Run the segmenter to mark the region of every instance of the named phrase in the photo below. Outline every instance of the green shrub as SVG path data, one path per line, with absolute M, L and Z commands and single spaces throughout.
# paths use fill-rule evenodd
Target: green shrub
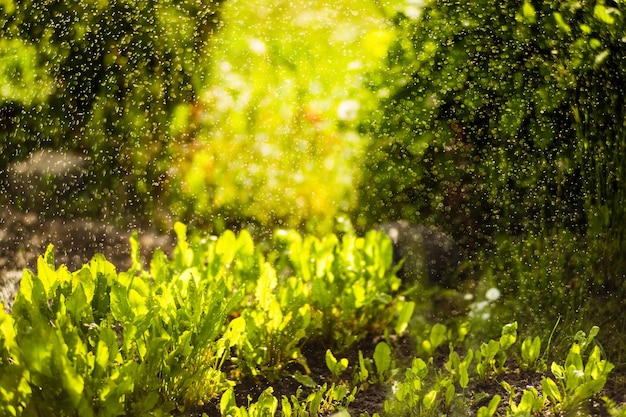
M 4 55 L 19 46 L 21 51 L 12 61 L 3 60 L 0 122 L 4 128 L 0 134 L 0 169 L 11 159 L 24 156 L 34 149 L 45 147 L 75 150 L 88 155 L 92 162 L 92 189 L 94 212 L 113 201 L 134 211 L 156 205 L 156 198 L 162 191 L 165 174 L 171 165 L 167 143 L 176 134 L 177 116 L 181 109 L 194 105 L 208 67 L 206 49 L 216 25 L 220 0 L 201 2 L 160 0 L 156 2 L 114 0 L 99 2 L 74 0 L 65 2 L 9 1 L 10 7 L 0 8 L 0 55 Z M 29 93 L 22 87 L 29 82 Z
M 396 14 L 395 21 L 400 34 L 388 57 L 389 70 L 372 78 L 382 98 L 379 108 L 363 126 L 376 137 L 368 151 L 361 194 L 361 216 L 376 221 L 391 217 L 444 225 L 456 236 L 470 242 L 480 242 L 497 233 L 515 234 L 567 228 L 581 232 L 614 227 L 623 216 L 623 187 L 619 181 L 624 173 L 624 109 L 620 87 L 624 82 L 624 19 L 620 4 L 611 6 L 602 2 L 509 1 L 494 3 L 480 0 L 469 2 L 443 0 L 427 2 L 419 15 Z
M 506 1 L 502 2 L 434 0 L 425 4 L 418 15 L 398 13 L 394 19 L 399 35 L 388 57 L 388 71 L 372 75 L 381 99 L 379 108 L 362 127 L 374 137 L 368 148 L 357 215 L 359 224 L 402 218 L 418 223 L 438 225 L 458 241 L 470 260 L 468 274 L 505 290 L 498 314 L 509 319 L 527 318 L 538 331 L 563 318 L 566 326 L 580 327 L 601 314 L 612 320 L 624 295 L 625 247 L 625 214 L 626 136 L 622 86 L 626 84 L 624 5 L 600 1 Z M 618 329 L 613 348 L 621 351 Z

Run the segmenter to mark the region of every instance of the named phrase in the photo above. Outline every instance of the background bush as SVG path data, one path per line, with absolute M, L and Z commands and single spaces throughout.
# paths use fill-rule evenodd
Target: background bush
M 619 300 L 624 289 L 624 234 L 625 114 L 621 86 L 625 83 L 623 6 L 619 3 L 598 1 L 546 1 L 462 2 L 443 0 L 430 2 L 413 13 L 399 13 L 393 18 L 399 34 L 388 55 L 388 68 L 371 76 L 382 99 L 377 111 L 361 126 L 374 138 L 368 147 L 357 214 L 362 224 L 397 218 L 439 225 L 463 243 L 469 255 L 490 247 L 492 254 L 480 259 L 482 271 L 490 269 L 489 262 L 496 262 L 498 273 L 492 278 L 514 298 L 534 307 L 543 305 L 556 316 L 579 308 L 581 300 L 592 294 Z M 536 278 L 519 272 L 533 270 Z
M 0 4 L 0 55 L 10 59 L 3 61 L 0 81 L 3 87 L 0 97 L 0 155 L 0 168 L 4 168 L 10 160 L 24 157 L 34 150 L 43 147 L 70 150 L 85 154 L 91 162 L 92 202 L 89 208 L 97 213 L 104 206 L 114 206 L 133 213 L 153 209 L 163 189 L 167 170 L 172 164 L 167 146 L 179 107 L 191 105 L 197 101 L 197 94 L 208 69 L 206 49 L 217 25 L 220 0 L 192 1 L 129 1 L 123 0 L 99 1 L 77 0 L 65 2 L 17 1 L 9 0 Z

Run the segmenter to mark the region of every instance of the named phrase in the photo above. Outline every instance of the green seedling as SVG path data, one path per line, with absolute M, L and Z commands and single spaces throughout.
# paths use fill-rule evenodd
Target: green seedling
M 411 367 L 407 369 L 402 380 L 394 385 L 394 396 L 386 401 L 384 406 L 387 415 L 401 415 L 434 416 L 448 413 L 455 398 L 456 391 L 454 379 L 450 374 L 440 373 L 429 377 L 429 368 L 432 364 L 432 357 L 427 364 L 422 358 L 414 358 Z
M 449 358 L 445 365 L 446 369 L 452 377 L 453 381 L 459 384 L 459 386 L 463 389 L 467 388 L 469 381 L 469 369 L 474 356 L 472 349 L 469 349 L 464 359 L 461 362 L 459 355 L 453 348 L 452 344 L 449 345 L 450 351 Z
M 572 412 L 587 400 L 598 394 L 605 385 L 608 375 L 615 366 L 606 360 L 602 360 L 599 346 L 594 346 L 587 359 L 588 363 L 584 364 L 582 356 L 583 347 L 589 347 L 588 343 L 581 345 L 575 342 L 570 349 L 564 365 L 560 365 L 553 361 L 551 371 L 555 379 L 547 377 L 542 379 L 542 386 L 544 394 L 549 400 L 553 409 L 565 412 Z M 594 337 L 597 331 L 592 329 L 591 333 Z
M 390 376 L 392 362 L 391 353 L 391 348 L 384 342 L 380 342 L 376 345 L 373 358 L 376 369 L 376 374 L 377 378 L 376 381 L 381 384 Z
M 541 347 L 541 339 L 537 336 L 533 338 L 527 338 L 522 342 L 521 349 L 521 355 L 518 359 L 518 363 L 521 368 L 527 370 L 531 370 L 540 371 L 545 368 L 545 363 L 540 359 Z
M 353 378 L 353 382 L 355 386 L 366 386 L 369 381 L 369 376 L 373 371 L 372 367 L 371 360 L 366 360 L 363 355 L 362 351 L 358 352 L 359 361 L 358 365 L 355 370 Z
M 272 417 L 275 415 L 278 408 L 278 400 L 273 394 L 273 388 L 269 387 L 260 394 L 256 402 L 252 402 L 252 398 L 248 397 L 248 402 L 247 406 L 243 406 L 237 407 L 235 400 L 235 396 L 232 388 L 227 390 L 222 396 L 220 400 L 220 411 L 222 416 L 243 417 Z
M 347 358 L 343 358 L 338 361 L 332 353 L 330 349 L 328 349 L 325 355 L 325 359 L 327 367 L 330 371 L 335 381 L 339 380 L 340 376 L 347 368 L 349 363 Z
M 277 261 L 302 289 L 288 296 L 280 297 L 279 303 L 294 305 L 294 296 L 306 301 L 319 321 L 319 328 L 314 328 L 307 332 L 307 336 L 336 341 L 331 347 L 334 351 L 340 348 L 345 349 L 374 329 L 383 331 L 396 319 L 398 307 L 402 313 L 397 325 L 398 331 L 404 331 L 410 316 L 410 306 L 394 305 L 392 295 L 399 288 L 400 280 L 392 273 L 392 254 L 389 240 L 383 232 L 368 232 L 364 238 L 346 234 L 340 240 L 336 235 L 330 234 L 321 239 L 311 236 L 304 237 L 294 231 L 283 231 L 277 236 L 284 253 L 277 255 Z
M 505 390 L 509 393 L 509 403 L 507 409 L 507 416 L 514 416 L 525 417 L 533 415 L 537 415 L 544 409 L 546 401 L 534 387 L 530 387 L 523 390 L 519 403 L 516 403 L 516 392 L 506 381 L 502 381 L 501 384 Z
M 494 416 L 501 401 L 501 397 L 496 394 L 492 398 L 487 406 L 482 406 L 478 409 L 477 413 L 477 417 L 490 417 Z
M 57 269 L 54 265 L 53 248 L 49 247 L 44 257 L 39 258 L 37 274 L 26 271 L 15 302 L 11 320 L 3 319 L 4 356 L 11 359 L 0 363 L 0 374 L 19 382 L 18 395 L 3 395 L 0 399 L 0 409 L 7 415 L 15 415 L 18 408 L 24 413 L 113 416 L 121 413 L 146 414 L 199 404 L 219 394 L 229 385 L 220 369 L 228 349 L 228 341 L 218 338 L 226 313 L 238 299 L 212 296 L 224 292 L 220 281 L 201 280 L 194 269 L 176 272 L 163 257 L 156 256 L 152 264 L 154 274 L 148 274 L 135 262 L 129 271 L 120 273 L 101 256 L 94 257 L 91 262 L 72 274 L 63 266 Z M 12 402 L 11 398 L 20 399 L 19 406 Z M 12 322 L 13 332 L 7 325 Z M 136 241 L 130 246 L 138 248 Z
M 438 323 L 434 325 L 430 330 L 428 338 L 422 341 L 420 345 L 421 348 L 420 351 L 426 358 L 433 356 L 436 349 L 449 339 L 449 332 L 446 326 L 442 324 Z
M 508 357 L 507 350 L 516 342 L 517 334 L 517 322 L 503 326 L 501 336 L 499 341 L 491 340 L 487 343 L 483 342 L 480 346 L 480 349 L 475 353 L 476 357 L 476 372 L 480 379 L 485 380 L 490 374 L 501 374 L 505 369 L 505 364 Z
M 325 384 L 301 400 L 302 392 L 300 388 L 290 397 L 283 395 L 279 401 L 273 394 L 273 387 L 267 388 L 254 403 L 250 397 L 246 406 L 236 406 L 234 390 L 230 389 L 223 394 L 220 403 L 220 411 L 222 416 L 244 417 L 271 417 L 276 415 L 279 402 L 281 407 L 281 417 L 305 417 L 323 415 L 337 411 L 344 412 L 354 399 L 357 389 L 350 391 L 346 386 L 333 384 L 329 385 Z

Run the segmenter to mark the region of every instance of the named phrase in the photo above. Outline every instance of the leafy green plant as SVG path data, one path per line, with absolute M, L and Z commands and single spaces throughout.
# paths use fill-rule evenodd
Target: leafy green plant
M 255 402 L 248 398 L 248 405 L 237 406 L 235 400 L 233 389 L 228 389 L 220 399 L 220 411 L 222 416 L 245 417 L 274 417 L 280 402 L 282 417 L 310 417 L 335 411 L 345 410 L 354 399 L 356 388 L 349 392 L 346 386 L 333 384 L 329 385 L 323 384 L 302 400 L 302 392 L 299 388 L 296 393 L 288 397 L 283 395 L 280 401 L 274 396 L 272 387 L 266 389 Z
M 347 369 L 349 363 L 347 358 L 342 358 L 338 361 L 332 353 L 330 349 L 328 349 L 325 355 L 325 359 L 328 370 L 329 369 L 334 380 L 338 380 L 341 374 Z
M 595 326 L 588 339 L 583 333 L 579 333 L 578 341 L 573 344 L 563 365 L 552 361 L 551 370 L 555 380 L 549 377 L 542 378 L 542 386 L 544 394 L 550 401 L 550 407 L 558 411 L 571 412 L 581 406 L 585 401 L 599 393 L 606 383 L 608 376 L 615 366 L 605 359 L 601 359 L 601 352 L 599 346 L 594 346 L 585 364 L 583 360 L 583 353 L 598 331 Z
M 435 323 L 429 330 L 427 338 L 421 341 L 418 345 L 418 353 L 423 354 L 427 358 L 433 356 L 435 350 L 445 342 L 450 340 L 449 329 L 444 325 L 439 323 Z
M 207 402 L 218 404 L 223 416 L 274 416 L 281 408 L 283 415 L 303 417 L 344 411 L 371 384 L 393 386 L 383 408 L 393 416 L 453 414 L 468 408 L 467 389 L 496 376 L 509 394 L 507 415 L 531 415 L 548 409 L 554 413 L 574 411 L 602 390 L 613 367 L 593 344 L 600 329 L 594 326 L 589 333 L 577 332 L 564 364 L 552 362 L 552 376 L 542 379 L 542 397 L 534 386 L 517 391 L 505 381 L 511 348 L 517 341 L 517 322 L 503 326 L 500 338 L 479 344 L 478 349 L 460 345 L 470 329 L 462 324 L 455 339 L 447 326 L 435 325 L 426 332 L 430 356 L 425 358 L 423 344 L 407 369 L 400 368 L 392 346 L 396 339 L 389 332 L 397 316 L 413 309 L 393 300 L 386 250 L 386 241 L 377 232 L 358 239 L 352 235 L 339 240 L 334 234 L 320 241 L 289 231 L 287 244 L 266 256 L 246 232 L 210 237 L 188 236 L 184 224 L 175 225 L 178 241 L 171 260 L 157 250 L 147 270 L 142 265 L 137 237 L 131 238 L 131 269 L 119 272 L 99 254 L 75 273 L 55 265 L 52 246 L 38 261 L 37 274 L 26 270 L 11 314 L 0 311 L 0 414 L 9 416 L 54 415 L 116 416 L 121 414 L 162 415 L 202 408 Z M 294 395 L 274 396 L 273 386 L 246 404 L 235 403 L 236 386 L 242 377 L 264 377 L 272 383 L 288 375 L 302 386 Z M 371 359 L 360 352 L 349 376 L 345 376 L 350 364 L 346 358 L 333 354 L 332 346 L 354 346 L 353 331 L 377 331 L 386 339 L 375 346 Z M 327 344 L 325 360 L 330 376 L 323 385 L 310 371 L 302 349 L 308 343 Z M 522 344 L 518 364 L 528 364 L 528 371 L 540 362 L 540 338 L 526 338 Z M 445 364 L 433 370 L 438 347 L 447 340 L 450 352 Z M 321 318 L 328 315 L 349 327 L 338 333 L 324 325 Z M 501 400 L 493 396 L 488 406 L 480 407 L 477 415 L 492 416 Z M 337 311 L 338 306 L 349 306 L 358 319 L 351 319 Z M 359 305 L 355 303 L 356 294 L 346 288 L 362 286 Z M 622 411 L 605 400 L 616 415 Z M 328 291 L 324 296 L 313 292 L 321 288 Z
M 373 357 L 376 368 L 376 381 L 381 384 L 388 379 L 391 374 L 392 368 L 392 363 L 391 350 L 387 343 L 383 342 L 379 342 L 375 348 Z
M 213 295 L 223 292 L 223 282 L 202 280 L 191 272 L 173 273 L 164 257 L 156 255 L 152 263 L 153 275 L 139 269 L 137 264 L 127 272 L 119 273 L 103 257 L 98 256 L 78 271 L 71 273 L 63 266 L 55 270 L 52 245 L 43 257 L 39 257 L 37 275 L 25 270 L 10 319 L 3 315 L 2 375 L 19 383 L 17 392 L 7 393 L 0 398 L 0 407 L 8 416 L 35 413 L 55 413 L 108 416 L 128 412 L 144 414 L 201 404 L 227 389 L 228 383 L 220 369 L 230 342 L 219 337 L 227 312 L 237 301 L 237 296 L 228 300 Z
M 491 417 L 495 415 L 497 408 L 501 401 L 501 397 L 497 394 L 492 397 L 492 398 L 487 406 L 482 406 L 478 409 L 477 413 L 477 417 Z
M 540 359 L 541 347 L 541 340 L 539 336 L 535 336 L 534 338 L 527 337 L 522 343 L 520 348 L 521 354 L 518 358 L 518 364 L 522 369 L 540 371 L 545 368 L 545 363 Z
M 515 402 L 516 392 L 505 380 L 501 384 L 509 394 L 509 400 L 507 410 L 507 416 L 525 416 L 536 415 L 543 410 L 546 403 L 546 398 L 541 396 L 537 389 L 531 386 L 522 391 L 519 403 Z
M 453 348 L 452 344 L 450 344 L 450 352 L 448 360 L 445 365 L 445 369 L 449 372 L 452 377 L 454 382 L 458 383 L 461 388 L 463 389 L 467 388 L 469 381 L 469 376 L 470 366 L 474 356 L 472 348 L 468 350 L 463 360 L 461 360 L 459 355 Z
M 285 249 L 283 257 L 275 262 L 285 266 L 287 274 L 301 286 L 315 315 L 319 315 L 322 325 L 317 334 L 335 341 L 344 350 L 368 332 L 385 329 L 396 317 L 395 307 L 403 312 L 399 327 L 403 331 L 406 327 L 404 323 L 410 319 L 410 307 L 404 308 L 405 301 L 393 300 L 392 295 L 399 287 L 400 281 L 392 271 L 392 247 L 388 238 L 383 232 L 369 231 L 363 238 L 352 234 L 346 234 L 339 240 L 336 235 L 330 234 L 321 239 L 311 236 L 303 237 L 295 231 L 285 231 L 279 233 L 276 238 Z M 283 301 L 293 303 L 290 298 Z
M 402 415 L 408 412 L 413 413 L 410 415 L 432 415 L 435 411 L 435 400 L 437 396 L 437 392 L 434 388 L 429 389 L 425 380 L 429 373 L 429 369 L 428 364 L 422 358 L 414 358 L 410 367 L 405 372 L 404 379 L 396 384 L 393 389 L 393 397 L 385 402 L 384 408 L 386 413 L 390 415 Z
M 501 336 L 498 341 L 492 339 L 488 342 L 481 342 L 480 349 L 475 352 L 476 364 L 476 373 L 480 379 L 485 379 L 493 373 L 498 374 L 505 370 L 505 364 L 508 357 L 507 350 L 516 342 L 517 336 L 517 323 L 515 322 L 503 326 Z

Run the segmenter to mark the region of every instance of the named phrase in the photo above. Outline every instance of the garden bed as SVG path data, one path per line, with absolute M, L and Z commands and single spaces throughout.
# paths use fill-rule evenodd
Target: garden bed
M 390 240 L 380 232 L 370 232 L 364 237 L 330 235 L 321 240 L 284 231 L 261 253 L 248 234 L 187 238 L 185 226 L 176 225 L 177 244 L 169 237 L 148 232 L 141 238 L 99 222 L 81 219 L 48 219 L 3 209 L 2 272 L 26 268 L 38 274 L 28 274 L 12 315 L 3 315 L 4 331 L 4 378 L 23 381 L 13 397 L 4 397 L 3 409 L 45 409 L 52 403 L 56 409 L 77 410 L 83 415 L 106 415 L 114 410 L 149 413 L 167 411 L 177 415 L 245 415 L 243 410 L 274 415 L 329 415 L 345 409 L 352 415 L 433 415 L 442 411 L 451 415 L 501 415 L 526 409 L 542 415 L 559 415 L 579 409 L 586 416 L 610 416 L 626 403 L 622 373 L 613 371 L 593 342 L 598 329 L 577 335 L 568 356 L 549 365 L 543 354 L 546 341 L 517 340 L 517 324 L 505 326 L 500 337 L 470 348 L 465 345 L 462 327 L 440 325 L 415 327 L 411 319 L 415 303 L 392 296 L 400 284 L 393 274 Z M 61 345 L 45 355 L 30 346 L 44 340 Z M 79 364 L 93 355 L 101 359 L 92 371 Z M 86 351 L 72 351 L 73 340 L 83 340 Z M 55 251 L 44 249 L 51 242 L 57 244 Z M 38 334 L 23 333 L 26 325 Z M 96 255 L 102 251 L 113 264 Z M 166 255 L 156 247 L 169 248 Z

